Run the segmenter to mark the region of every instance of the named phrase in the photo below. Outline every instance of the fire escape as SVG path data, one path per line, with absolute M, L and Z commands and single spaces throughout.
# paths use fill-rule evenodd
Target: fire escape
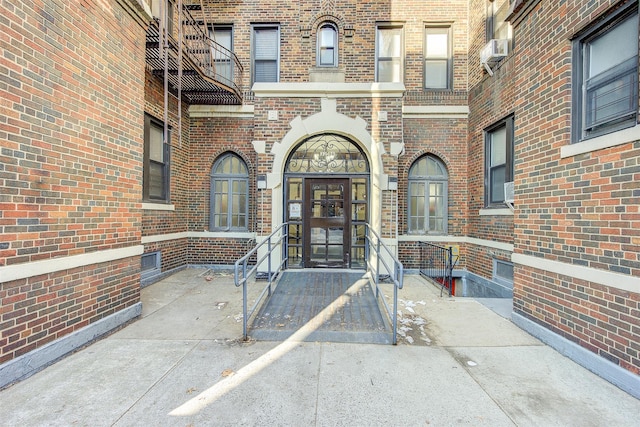
M 237 105 L 242 104 L 242 67 L 235 54 L 212 39 L 212 35 L 206 21 L 201 1 L 160 0 L 154 14 L 154 19 L 148 27 L 146 37 L 146 64 L 151 73 L 165 80 L 165 91 L 169 91 L 182 100 L 190 104 Z

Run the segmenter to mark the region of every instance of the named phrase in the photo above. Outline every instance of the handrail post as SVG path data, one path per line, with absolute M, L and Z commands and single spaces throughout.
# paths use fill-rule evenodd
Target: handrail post
M 376 243 L 376 276 L 375 280 L 376 288 L 376 299 L 378 296 L 379 292 L 378 287 L 379 283 L 380 269 L 380 240 L 379 236 L 377 236 Z
M 452 272 L 453 268 L 452 259 L 452 251 L 451 247 L 449 247 L 447 253 L 448 258 L 447 263 L 446 270 L 447 268 L 447 275 L 449 292 L 449 296 L 452 296 L 452 287 L 453 283 Z
M 272 289 L 271 287 L 272 283 L 271 260 L 272 245 L 271 240 L 271 235 L 270 237 L 269 235 L 267 244 L 268 256 L 268 273 L 267 271 L 268 277 L 268 296 L 271 296 Z
M 243 340 L 246 341 L 248 340 L 247 325 L 247 281 L 246 279 L 247 263 L 246 259 L 243 263 Z

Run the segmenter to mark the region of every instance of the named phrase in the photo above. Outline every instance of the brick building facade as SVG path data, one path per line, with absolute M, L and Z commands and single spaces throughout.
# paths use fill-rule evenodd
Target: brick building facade
M 640 369 L 640 212 L 637 52 L 634 61 L 625 59 L 623 77 L 608 77 L 604 84 L 631 81 L 633 107 L 618 120 L 579 127 L 588 115 L 576 113 L 596 92 L 573 90 L 585 60 L 582 52 L 622 22 L 637 33 L 637 1 L 556 2 L 541 0 L 374 1 L 255 2 L 251 8 L 232 2 L 182 0 L 221 53 L 228 47 L 234 56 L 213 55 L 199 66 L 217 69 L 214 93 L 235 96 L 199 102 L 187 84 L 195 73 L 182 75 L 185 86 L 176 85 L 176 69 L 164 73 L 150 50 L 150 34 L 162 31 L 162 3 L 142 0 L 113 0 L 109 2 L 30 2 L 17 6 L 2 5 L 2 75 L 0 239 L 0 375 L 10 381 L 30 372 L 18 369 L 27 357 L 48 351 L 56 358 L 55 344 L 66 339 L 82 344 L 138 315 L 140 286 L 189 265 L 227 267 L 286 220 L 301 243 L 289 252 L 292 268 L 327 265 L 351 268 L 361 267 L 361 224 L 366 220 L 396 252 L 408 271 L 420 268 L 422 242 L 460 248 L 456 274 L 467 282 L 483 283 L 494 293 L 513 295 L 513 320 L 522 327 L 627 390 L 637 393 Z M 345 183 L 339 195 L 351 213 L 337 247 L 327 226 L 320 235 L 309 232 L 307 194 L 315 188 L 332 188 L 331 179 Z M 168 46 L 179 38 L 177 0 L 173 9 Z M 326 248 L 342 248 L 337 257 L 325 252 L 315 259 L 319 236 Z M 503 182 L 514 182 L 514 201 L 505 200 Z M 182 51 L 196 63 L 200 51 L 189 46 Z M 332 189 L 322 197 L 338 197 Z

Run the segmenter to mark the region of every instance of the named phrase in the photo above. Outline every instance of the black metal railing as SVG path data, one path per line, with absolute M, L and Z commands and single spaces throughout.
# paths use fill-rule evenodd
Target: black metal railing
M 420 274 L 430 279 L 441 287 L 441 294 L 446 289 L 450 297 L 453 293 L 453 269 L 458 260 L 458 256 L 454 254 L 453 247 L 445 247 L 426 242 L 420 242 Z

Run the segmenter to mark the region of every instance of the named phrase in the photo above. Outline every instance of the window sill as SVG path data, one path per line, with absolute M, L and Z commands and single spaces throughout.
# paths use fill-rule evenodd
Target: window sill
M 513 216 L 513 213 L 514 214 L 512 210 L 508 208 L 484 208 L 479 210 L 479 216 Z
M 142 205 L 142 209 L 145 210 L 151 210 L 170 211 L 175 211 L 175 205 L 171 204 L 153 203 L 143 202 Z
M 636 125 L 636 126 L 617 131 L 612 133 L 582 141 L 569 145 L 561 147 L 561 159 L 612 147 L 640 140 L 640 125 Z

